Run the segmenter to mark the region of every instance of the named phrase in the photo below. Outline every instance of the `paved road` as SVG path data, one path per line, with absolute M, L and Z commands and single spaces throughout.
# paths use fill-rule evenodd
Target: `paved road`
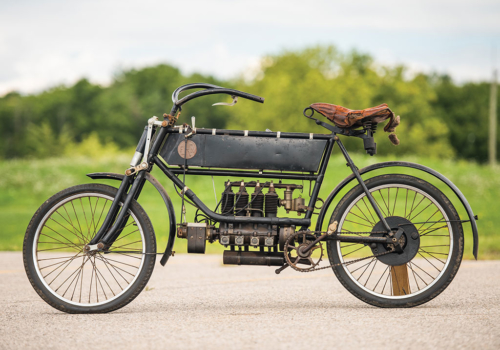
M 376 348 L 384 349 L 461 348 L 500 348 L 500 261 L 465 261 L 452 285 L 436 299 L 425 305 L 411 309 L 379 309 L 362 303 L 345 291 L 332 272 L 327 270 L 306 274 L 287 270 L 277 277 L 271 267 L 229 267 L 221 265 L 221 257 L 216 255 L 200 256 L 177 255 L 164 269 L 158 264 L 147 290 L 128 306 L 114 313 L 102 315 L 68 315 L 53 309 L 42 301 L 31 287 L 24 273 L 21 253 L 2 252 L 0 256 L 0 349 L 53 349 L 82 348 L 122 349 L 127 348 L 146 349 L 277 349 Z

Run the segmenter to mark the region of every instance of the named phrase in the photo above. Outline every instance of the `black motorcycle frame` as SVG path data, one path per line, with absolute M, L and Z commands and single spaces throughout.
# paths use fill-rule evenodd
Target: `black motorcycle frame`
M 365 147 L 370 154 L 367 145 L 373 145 L 372 129 L 364 128 L 360 130 L 342 129 L 315 119 L 304 111 L 304 115 L 313 120 L 319 125 L 329 130 L 332 134 L 284 133 L 232 130 L 215 130 L 218 134 L 251 137 L 275 137 L 299 139 L 321 139 L 327 142 L 318 171 L 308 173 L 284 172 L 235 170 L 180 167 L 169 167 L 158 156 L 160 148 L 169 134 L 182 132 L 187 138 L 194 133 L 213 133 L 212 129 L 196 129 L 191 127 L 180 130 L 172 125 L 172 116 L 181 111 L 182 105 L 195 98 L 213 94 L 225 94 L 233 97 L 237 96 L 257 102 L 264 103 L 264 98 L 235 90 L 228 89 L 209 84 L 190 84 L 179 87 L 173 94 L 174 104 L 169 115 L 165 115 L 164 122 L 157 129 L 146 158 L 147 167 L 129 175 L 106 173 L 87 174 L 94 179 L 113 179 L 121 181 L 117 194 L 101 227 L 89 244 L 92 245 L 101 242 L 109 246 L 115 241 L 128 218 L 128 210 L 132 200 L 137 200 L 146 181 L 151 182 L 163 198 L 167 209 L 170 221 L 170 230 L 168 244 L 161 260 L 163 266 L 171 255 L 176 233 L 176 221 L 174 208 L 166 191 L 150 172 L 155 165 L 182 191 L 183 195 L 193 202 L 202 212 L 215 222 L 238 223 L 254 223 L 274 225 L 295 225 L 303 230 L 308 230 L 311 225 L 311 219 L 335 143 L 338 145 L 352 173 L 334 189 L 321 208 L 315 231 L 321 231 L 327 210 L 335 197 L 348 183 L 355 179 L 362 188 L 381 222 L 390 233 L 390 228 L 363 180 L 361 175 L 372 170 L 394 166 L 414 168 L 431 174 L 443 182 L 454 191 L 466 210 L 471 223 L 474 240 L 473 254 L 477 259 L 478 240 L 477 227 L 472 210 L 463 195 L 454 184 L 441 174 L 431 169 L 414 163 L 396 162 L 379 163 L 359 171 L 337 135 L 352 136 L 365 139 Z M 315 182 L 304 218 L 231 216 L 221 215 L 209 209 L 183 181 L 178 178 L 180 174 L 190 175 L 236 177 L 241 178 L 246 177 L 268 179 L 310 180 Z M 148 127 L 146 127 L 137 148 L 137 152 L 144 153 Z M 204 89 L 190 94 L 180 99 L 178 94 L 189 89 Z M 380 242 L 380 237 L 362 237 L 363 243 Z M 353 237 L 345 235 L 336 235 L 333 239 L 347 241 Z M 120 201 L 124 202 L 120 211 Z

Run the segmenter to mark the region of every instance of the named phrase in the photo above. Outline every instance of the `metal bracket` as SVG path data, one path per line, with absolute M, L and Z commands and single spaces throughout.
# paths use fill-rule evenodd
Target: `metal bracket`
M 148 163 L 144 161 L 142 163 L 134 167 L 132 167 L 126 170 L 125 173 L 126 176 L 130 176 L 135 174 L 142 170 L 146 170 L 148 167 Z

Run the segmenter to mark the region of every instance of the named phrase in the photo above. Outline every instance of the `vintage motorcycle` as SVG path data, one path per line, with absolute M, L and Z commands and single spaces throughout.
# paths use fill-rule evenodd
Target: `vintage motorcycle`
M 367 154 L 376 154 L 374 135 L 378 124 L 387 120 L 384 130 L 395 145 L 400 143 L 394 132 L 401 120 L 385 104 L 363 110 L 353 110 L 325 103 L 314 103 L 304 110 L 303 115 L 328 130 L 327 134 L 214 129 L 196 128 L 194 117 L 191 124 L 175 125 L 183 106 L 192 99 L 214 94 L 224 94 L 233 97 L 233 106 L 239 97 L 263 104 L 264 98 L 239 91 L 203 83 L 180 86 L 173 94 L 173 108 L 161 121 L 156 117 L 149 119 L 126 174 L 106 173 L 87 174 L 91 179 L 113 179 L 121 182 L 119 188 L 101 184 L 78 185 L 61 191 L 43 203 L 30 221 L 24 240 L 23 254 L 25 268 L 30 282 L 42 299 L 55 308 L 68 313 L 102 313 L 116 310 L 130 303 L 145 287 L 153 271 L 157 254 L 155 233 L 147 214 L 137 201 L 146 181 L 150 182 L 163 198 L 169 219 L 168 243 L 160 262 L 164 266 L 171 256 L 175 238 L 187 239 L 187 253 L 205 253 L 206 243 L 218 242 L 228 249 L 223 252 L 223 264 L 277 266 L 276 274 L 289 267 L 302 273 L 331 268 L 344 287 L 362 301 L 380 307 L 413 307 L 429 301 L 441 293 L 455 277 L 461 262 L 464 245 L 463 222 L 470 222 L 474 240 L 473 253 L 477 259 L 478 239 L 476 219 L 469 204 L 458 188 L 440 173 L 419 164 L 398 161 L 375 164 L 358 170 L 338 136 L 362 138 Z M 385 174 L 364 180 L 361 176 L 375 170 L 389 167 L 403 167 L 417 169 L 433 176 L 451 189 L 465 208 L 469 219 L 461 220 L 450 200 L 435 186 L 417 177 L 400 174 Z M 229 177 L 217 206 L 212 211 L 185 183 L 185 175 Z M 318 197 L 334 145 L 338 145 L 352 172 L 323 200 Z M 163 187 L 150 173 L 155 164 L 173 183 L 178 195 L 182 197 L 182 223 L 178 224 L 171 199 Z M 354 180 L 358 182 L 339 202 L 329 219 L 325 217 L 331 203 L 344 188 Z M 192 222 L 186 222 L 185 204 L 193 205 L 197 210 Z M 308 202 L 294 191 L 303 190 L 304 180 L 311 183 Z M 287 213 L 296 212 L 299 217 L 278 216 L 279 207 Z M 313 118 L 315 112 L 327 118 L 332 124 Z M 329 261 L 328 266 L 318 265 L 326 253 Z M 310 228 L 313 214 L 318 215 L 315 229 Z M 192 89 L 198 90 L 179 99 L 181 92 Z

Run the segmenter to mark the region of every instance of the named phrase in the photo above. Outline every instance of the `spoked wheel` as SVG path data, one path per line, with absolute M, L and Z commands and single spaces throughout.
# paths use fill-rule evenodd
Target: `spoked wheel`
M 393 244 L 369 244 L 328 241 L 328 254 L 335 273 L 339 280 L 353 295 L 370 304 L 381 307 L 410 307 L 419 305 L 432 299 L 441 293 L 453 279 L 457 272 L 461 262 L 463 251 L 463 232 L 459 217 L 454 207 L 445 195 L 431 184 L 415 177 L 403 175 L 384 175 L 370 179 L 365 182 L 392 230 L 390 234 L 386 233 L 383 226 L 359 185 L 352 189 L 341 201 L 333 213 L 331 221 L 338 221 L 338 232 L 352 235 L 384 237 L 389 235 L 396 239 L 395 233 L 401 228 L 404 233 L 396 238 L 403 249 L 399 252 L 388 252 L 394 249 Z
M 129 212 L 129 217 L 120 234 L 108 251 L 101 252 L 95 251 L 88 252 L 85 247 L 98 231 L 116 195 L 116 188 L 97 184 L 88 184 L 69 188 L 58 193 L 43 204 L 33 217 L 28 227 L 24 241 L 23 254 L 25 267 L 29 280 L 39 295 L 48 303 L 59 310 L 71 313 L 100 313 L 113 311 L 124 306 L 133 300 L 144 289 L 154 269 L 155 255 L 156 247 L 154 232 L 150 220 L 137 202 L 132 203 Z

